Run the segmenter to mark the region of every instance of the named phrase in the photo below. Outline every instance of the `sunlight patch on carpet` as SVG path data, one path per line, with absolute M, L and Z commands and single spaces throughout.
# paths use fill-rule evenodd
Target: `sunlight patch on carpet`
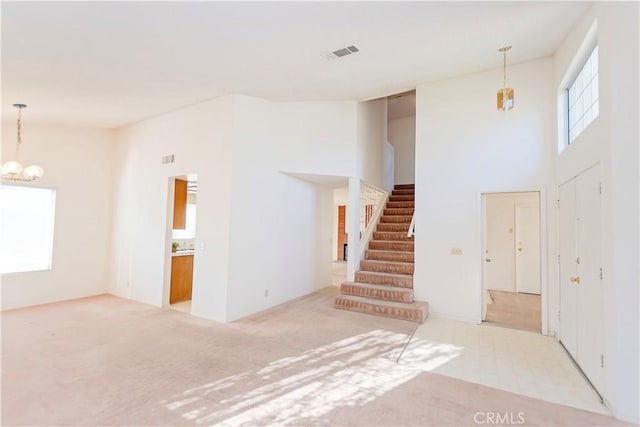
M 254 372 L 245 372 L 220 379 L 186 391 L 162 404 L 170 411 L 181 411 L 182 417 L 199 425 L 227 425 L 302 424 L 327 414 L 339 407 L 363 405 L 419 375 L 420 371 L 394 363 L 394 356 L 407 341 L 408 335 L 381 330 L 375 330 L 303 352 L 299 355 L 280 359 Z

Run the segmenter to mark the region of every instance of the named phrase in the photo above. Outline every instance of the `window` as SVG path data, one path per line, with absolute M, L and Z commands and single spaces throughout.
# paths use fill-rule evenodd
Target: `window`
M 598 116 L 599 112 L 598 55 L 598 48 L 596 45 L 585 64 L 577 75 L 575 79 L 568 89 L 568 140 L 569 144 Z
M 13 185 L 1 185 L 0 190 L 0 273 L 10 273 L 47 270 L 51 270 L 55 207 L 55 190 L 51 189 Z

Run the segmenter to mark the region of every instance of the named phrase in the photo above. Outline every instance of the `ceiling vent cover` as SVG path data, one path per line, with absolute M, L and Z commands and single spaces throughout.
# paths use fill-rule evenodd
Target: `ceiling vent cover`
M 333 56 L 339 58 L 350 55 L 354 53 L 359 52 L 358 48 L 352 45 L 347 47 L 346 47 L 332 52 L 330 56 Z

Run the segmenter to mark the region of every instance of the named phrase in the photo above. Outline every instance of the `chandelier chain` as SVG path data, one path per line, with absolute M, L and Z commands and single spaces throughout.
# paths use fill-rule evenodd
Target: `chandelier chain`
M 506 50 L 504 50 L 503 53 L 503 93 L 507 92 L 506 91 Z
M 30 182 L 42 177 L 44 172 L 41 166 L 31 164 L 24 168 L 19 161 L 19 152 L 22 141 L 22 137 L 21 133 L 22 127 L 22 109 L 26 107 L 26 104 L 13 104 L 14 107 L 18 108 L 17 127 L 16 125 L 17 134 L 15 151 L 16 155 L 15 159 L 4 163 L 1 167 L 2 172 L 1 176 L 2 180 L 9 180 L 15 182 L 19 181 Z
M 18 111 L 17 130 L 17 134 L 16 155 L 16 161 L 18 161 L 19 149 L 20 146 L 22 142 L 21 135 L 21 112 L 23 107 L 18 107 L 19 113 Z

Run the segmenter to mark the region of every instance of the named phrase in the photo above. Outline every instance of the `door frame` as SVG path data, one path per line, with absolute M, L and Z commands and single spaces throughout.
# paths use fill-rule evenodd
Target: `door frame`
M 486 276 L 485 259 L 486 230 L 484 228 L 486 212 L 485 194 L 516 193 L 537 192 L 539 197 L 540 233 L 540 278 L 541 328 L 540 333 L 545 336 L 549 334 L 548 310 L 549 288 L 548 268 L 549 256 L 548 251 L 547 192 L 544 186 L 539 187 L 501 188 L 492 188 L 479 191 L 476 196 L 476 203 L 477 221 L 476 228 L 478 235 L 479 254 L 478 261 L 480 264 L 480 283 L 476 288 L 478 293 L 480 303 L 477 314 L 477 324 L 483 323 L 483 313 L 486 302 L 485 281 Z
M 175 194 L 175 183 L 176 179 L 183 179 L 187 180 L 191 177 L 198 177 L 198 172 L 193 173 L 174 175 L 167 177 L 167 193 L 166 220 L 164 232 L 164 261 L 162 287 L 162 307 L 170 307 L 171 278 L 172 266 L 172 247 L 173 235 L 172 237 L 173 223 L 174 200 Z M 198 250 L 194 250 L 194 267 L 198 254 Z M 192 294 L 192 303 L 195 298 Z M 195 238 L 197 239 L 197 229 Z

